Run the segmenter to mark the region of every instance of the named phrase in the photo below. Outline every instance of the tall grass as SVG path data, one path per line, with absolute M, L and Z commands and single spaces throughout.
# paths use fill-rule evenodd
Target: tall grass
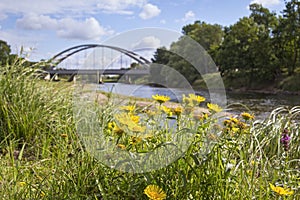
M 0 172 L 0 199 L 148 199 L 144 192 L 147 185 L 158 185 L 167 195 L 167 199 L 300 199 L 299 190 L 300 167 L 299 152 L 300 148 L 299 123 L 300 107 L 289 108 L 281 107 L 274 110 L 269 117 L 261 121 L 248 121 L 249 127 L 246 131 L 228 132 L 223 124 L 216 124 L 211 115 L 201 123 L 193 131 L 195 137 L 185 154 L 167 166 L 157 170 L 143 173 L 128 173 L 109 168 L 91 155 L 88 149 L 77 135 L 76 126 L 76 120 L 73 116 L 73 85 L 65 83 L 44 82 L 38 78 L 38 68 L 23 68 L 22 62 L 17 61 L 12 65 L 1 68 L 0 81 Z M 94 114 L 102 113 L 99 121 L 102 129 L 109 134 L 107 123 L 115 118 L 113 112 L 118 105 L 109 103 L 98 107 Z M 214 144 L 210 150 L 204 155 L 200 150 L 204 140 L 212 130 L 218 131 L 217 137 L 213 138 Z M 270 189 L 269 183 L 291 189 L 294 195 L 280 195 Z M 290 137 L 289 145 L 284 145 L 281 140 L 285 129 Z M 160 121 L 168 120 L 167 115 L 160 115 Z M 189 124 L 187 118 L 182 124 Z M 241 117 L 237 116 L 238 120 L 242 121 Z

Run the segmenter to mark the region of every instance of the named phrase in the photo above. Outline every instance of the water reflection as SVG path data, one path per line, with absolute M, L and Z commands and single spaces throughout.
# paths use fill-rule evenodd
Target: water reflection
M 300 96 L 296 95 L 274 95 L 270 94 L 250 93 L 233 93 L 229 92 L 226 94 L 227 98 L 227 105 L 231 105 L 229 107 L 234 109 L 237 113 L 240 111 L 245 111 L 246 107 L 253 112 L 260 118 L 266 117 L 272 110 L 280 106 L 293 106 L 300 105 Z M 111 92 L 123 95 L 138 97 L 146 98 L 150 98 L 154 95 L 157 94 L 170 96 L 171 100 L 175 102 L 181 102 L 183 94 L 195 93 L 199 95 L 204 96 L 210 102 L 210 94 L 205 91 L 195 91 L 178 89 L 166 88 L 151 87 L 146 85 L 137 85 L 117 83 L 104 83 L 106 84 L 99 85 L 97 89 L 107 92 Z

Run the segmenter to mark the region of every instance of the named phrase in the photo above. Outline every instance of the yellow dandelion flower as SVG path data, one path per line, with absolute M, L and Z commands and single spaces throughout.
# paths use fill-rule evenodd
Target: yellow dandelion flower
M 204 121 L 205 120 L 208 118 L 208 114 L 207 113 L 203 113 L 201 114 L 195 115 L 192 117 L 196 120 Z
M 141 126 L 136 124 L 134 125 L 129 125 L 128 128 L 130 131 L 135 132 L 140 132 L 141 133 L 146 131 L 146 127 L 145 126 Z
M 148 196 L 150 200 L 162 200 L 166 199 L 166 194 L 159 186 L 155 185 L 149 185 L 144 189 L 144 193 Z
M 273 184 L 269 183 L 271 190 L 275 192 L 280 195 L 290 195 L 294 194 L 294 191 L 293 191 L 289 189 L 285 189 L 279 186 L 274 186 Z
M 240 121 L 236 118 L 232 117 L 230 117 L 230 121 L 234 123 L 234 124 L 238 124 L 239 122 Z
M 253 173 L 253 171 L 251 170 L 246 170 L 246 173 L 251 176 Z
M 232 129 L 231 129 L 233 133 L 237 133 L 241 130 L 240 129 L 236 127 L 232 127 Z
M 26 182 L 22 181 L 18 182 L 17 184 L 22 187 L 26 186 Z
M 221 112 L 222 110 L 222 108 L 216 104 L 211 103 L 207 103 L 207 108 L 208 106 L 209 110 L 213 111 L 217 113 L 217 112 Z
M 177 107 L 172 109 L 172 110 L 175 114 L 177 116 L 181 115 L 182 111 L 183 113 L 183 108 L 181 106 L 177 106 Z
M 119 113 L 121 114 L 116 114 L 115 117 L 116 120 L 120 126 L 120 129 L 127 130 L 135 132 L 144 132 L 146 129 L 146 127 L 138 124 L 139 120 L 139 116 L 132 115 L 128 113 Z
M 136 109 L 135 105 L 128 105 L 126 106 L 121 106 L 120 109 L 123 110 L 127 111 L 128 112 L 132 112 Z
M 69 136 L 66 134 L 61 134 L 62 139 L 63 138 L 67 138 Z
M 189 98 L 198 103 L 204 102 L 206 99 L 204 97 L 197 95 L 193 94 L 189 94 Z
M 159 108 L 169 116 L 172 116 L 172 112 L 171 109 L 165 106 L 160 106 Z
M 140 137 L 131 136 L 130 143 L 130 144 L 135 145 L 141 142 L 142 140 L 142 138 Z
M 170 100 L 170 97 L 162 95 L 155 94 L 157 95 L 152 95 L 152 98 L 158 102 L 160 104 L 165 103 L 165 102 Z
M 107 128 L 110 130 L 114 130 L 112 129 L 116 126 L 115 122 L 109 122 L 107 126 Z
M 237 124 L 237 125 L 240 129 L 244 129 L 248 128 L 248 125 L 246 123 L 239 121 Z
M 117 147 L 120 149 L 125 150 L 126 148 L 127 147 L 123 144 L 117 144 Z
M 153 111 L 149 109 L 148 109 L 144 111 L 148 116 L 148 117 L 152 118 L 151 117 L 155 116 L 156 112 Z
M 130 117 L 131 119 L 134 123 L 138 123 L 140 119 L 140 117 L 135 115 L 131 115 Z
M 112 130 L 114 131 L 112 132 L 118 135 L 122 135 L 124 132 L 124 130 L 119 127 L 116 125 L 115 125 Z
M 199 105 L 202 101 L 203 103 L 206 99 L 204 97 L 197 95 L 193 94 L 189 94 L 189 95 L 187 98 L 183 93 L 183 101 L 184 103 L 190 105 L 188 106 L 192 106 Z
M 223 121 L 224 126 L 231 127 L 232 125 L 232 121 L 227 119 Z
M 241 116 L 244 120 L 248 121 L 246 120 L 253 120 L 254 119 L 254 115 L 248 114 L 250 113 L 243 112 L 242 114 L 241 112 Z

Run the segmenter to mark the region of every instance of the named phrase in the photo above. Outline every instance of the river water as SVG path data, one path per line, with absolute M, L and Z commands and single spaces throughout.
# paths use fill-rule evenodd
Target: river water
M 264 118 L 274 109 L 281 106 L 287 106 L 291 107 L 300 105 L 300 95 L 289 95 L 285 94 L 283 95 L 252 93 L 235 93 L 227 92 L 225 96 L 227 103 L 226 105 L 230 108 L 235 112 L 246 111 L 246 107 L 252 111 L 258 118 Z M 146 98 L 150 98 L 154 95 L 157 94 L 170 96 L 171 101 L 180 102 L 183 94 L 188 94 L 194 92 L 199 95 L 204 96 L 210 102 L 210 93 L 206 91 L 197 91 L 178 89 L 161 88 L 157 87 L 153 87 L 146 85 L 138 85 L 118 83 L 103 83 L 105 84 L 98 85 L 98 89 L 107 92 L 111 92 L 123 95 L 138 97 Z

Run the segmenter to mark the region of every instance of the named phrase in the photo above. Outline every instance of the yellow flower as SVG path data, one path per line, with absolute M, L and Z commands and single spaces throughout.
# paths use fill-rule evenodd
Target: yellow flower
M 140 117 L 135 115 L 131 115 L 130 117 L 131 119 L 134 123 L 138 123 L 140 118 Z
M 240 129 L 244 129 L 248 128 L 248 125 L 243 122 L 241 122 L 239 121 L 237 125 Z
M 241 130 L 240 129 L 236 127 L 232 127 L 232 131 L 233 133 L 237 133 Z
M 22 187 L 26 186 L 26 182 L 22 181 L 18 182 L 17 184 Z
M 126 146 L 122 144 L 117 144 L 117 147 L 123 150 L 127 149 L 126 148 Z
M 146 131 L 146 127 L 144 126 L 136 125 L 132 125 L 134 126 L 128 126 L 128 129 L 134 132 L 140 132 L 141 133 Z
M 189 95 L 187 98 L 184 94 L 183 97 L 183 101 L 184 103 L 190 105 L 188 106 L 192 106 L 199 105 L 202 101 L 203 103 L 206 99 L 204 97 L 197 95 L 193 94 L 189 94 Z
M 290 195 L 294 194 L 294 191 L 293 191 L 289 189 L 285 189 L 279 186 L 274 186 L 273 184 L 269 183 L 271 190 L 275 192 L 280 195 Z
M 236 118 L 232 117 L 230 117 L 230 121 L 236 124 L 240 123 L 238 122 L 240 121 Z
M 177 116 L 181 115 L 182 111 L 183 113 L 183 108 L 181 106 L 177 106 L 177 107 L 172 109 L 172 110 L 175 114 Z
M 109 122 L 107 126 L 109 130 L 114 130 L 112 129 L 116 126 L 115 122 Z
M 125 106 L 121 106 L 120 109 L 123 110 L 130 112 L 132 112 L 136 109 L 135 105 L 129 105 Z
M 133 136 L 131 136 L 130 143 L 130 144 L 135 145 L 141 142 L 142 140 L 142 138 Z
M 157 95 L 152 95 L 152 98 L 158 102 L 160 104 L 165 103 L 165 102 L 170 100 L 170 97 L 162 95 L 155 94 Z
M 119 124 L 121 129 L 124 129 L 126 132 L 126 128 L 131 131 L 136 132 L 143 132 L 147 129 L 146 128 L 145 126 L 141 126 L 138 124 L 139 120 L 139 116 L 137 116 L 127 113 L 120 113 L 115 115 L 115 118 Z
M 172 114 L 171 109 L 165 106 L 160 106 L 160 109 L 165 112 L 168 116 L 172 116 Z
M 222 108 L 216 104 L 208 103 L 207 102 L 207 107 L 211 110 L 217 113 L 217 112 L 221 112 L 222 110 Z
M 157 113 L 149 109 L 148 109 L 144 111 L 148 116 L 149 117 L 151 118 Z
M 63 138 L 67 138 L 69 136 L 66 134 L 61 134 L 62 139 Z
M 224 126 L 231 127 L 232 125 L 232 121 L 227 119 L 225 121 L 224 119 L 224 123 L 223 121 Z
M 121 135 L 125 132 L 123 130 L 116 125 L 115 125 L 112 130 L 113 130 L 114 133 L 118 135 Z
M 242 113 L 241 114 L 242 118 L 247 121 L 248 120 L 253 120 L 254 119 L 254 115 L 249 114 L 249 113 L 244 112 Z
M 166 199 L 166 194 L 159 186 L 155 185 L 149 185 L 144 189 L 144 193 L 148 196 L 150 200 L 162 200 Z

